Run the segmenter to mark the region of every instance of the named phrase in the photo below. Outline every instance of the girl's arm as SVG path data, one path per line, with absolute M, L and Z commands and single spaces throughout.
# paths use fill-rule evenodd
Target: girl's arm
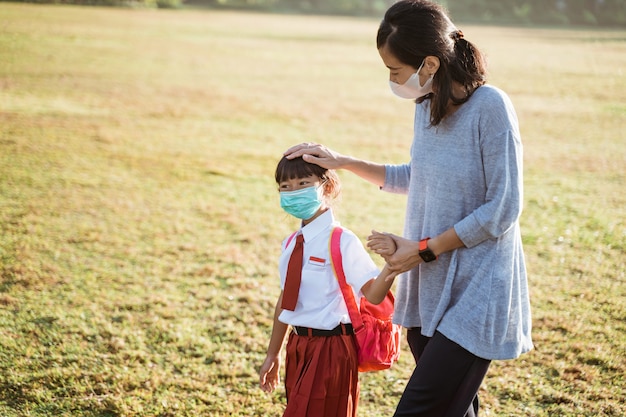
M 304 143 L 289 148 L 284 154 L 290 159 L 301 157 L 307 162 L 316 164 L 324 168 L 331 169 L 345 169 L 355 174 L 369 182 L 380 187 L 384 186 L 385 178 L 385 167 L 384 165 L 371 162 L 340 154 L 329 149 L 322 145 L 313 143 Z
M 269 393 L 275 390 L 280 382 L 280 354 L 288 327 L 288 325 L 279 321 L 278 318 L 282 310 L 281 306 L 283 295 L 282 290 L 275 307 L 272 332 L 265 359 L 259 371 L 260 378 L 259 380 L 262 390 Z
M 393 275 L 387 264 L 385 266 L 376 279 L 373 279 L 364 284 L 361 291 L 368 301 L 373 304 L 380 304 L 385 298 L 394 281 L 395 275 Z

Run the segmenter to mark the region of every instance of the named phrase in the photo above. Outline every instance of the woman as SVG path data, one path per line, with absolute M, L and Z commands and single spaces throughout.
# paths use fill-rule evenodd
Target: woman
M 492 360 L 515 358 L 532 348 L 530 307 L 519 223 L 522 206 L 522 147 L 516 114 L 508 97 L 500 90 L 486 84 L 484 59 L 480 52 L 451 22 L 441 6 L 425 0 L 401 0 L 389 8 L 378 30 L 377 45 L 380 56 L 390 72 L 390 86 L 395 95 L 416 101 L 414 134 L 409 163 L 402 165 L 383 165 L 339 154 L 319 144 L 301 144 L 286 151 L 287 158 L 303 157 L 307 161 L 332 169 L 346 169 L 389 192 L 408 194 L 404 237 L 392 235 L 398 249 L 391 255 L 385 248 L 388 235 L 375 232 L 368 238 L 368 247 L 384 257 L 391 271 L 398 275 L 394 321 L 407 328 L 407 339 L 417 365 L 398 404 L 395 416 L 475 416 L 478 412 L 478 390 Z

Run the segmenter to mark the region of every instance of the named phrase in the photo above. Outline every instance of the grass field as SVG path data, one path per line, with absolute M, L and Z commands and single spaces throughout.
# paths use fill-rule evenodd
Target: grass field
M 278 291 L 276 260 L 281 239 L 298 226 L 278 206 L 273 170 L 284 149 L 302 141 L 320 141 L 339 151 L 382 162 L 404 162 L 408 157 L 412 125 L 412 103 L 391 96 L 386 73 L 375 48 L 376 20 L 198 11 L 127 10 L 0 3 L 0 416 L 278 416 L 284 404 L 284 389 L 267 396 L 258 388 L 257 375 L 269 337 L 272 310 Z M 533 29 L 461 26 L 467 37 L 484 49 L 490 60 L 491 82 L 509 93 L 519 113 L 525 147 L 525 207 L 522 224 L 532 295 L 535 350 L 517 360 L 494 363 L 481 390 L 484 416 L 626 416 L 626 132 L 626 31 Z M 405 197 L 386 194 L 349 174 L 341 173 L 344 191 L 336 211 L 342 223 L 364 238 L 372 228 L 401 233 Z M 406 345 L 400 362 L 390 371 L 362 375 L 361 416 L 390 416 L 414 365 Z

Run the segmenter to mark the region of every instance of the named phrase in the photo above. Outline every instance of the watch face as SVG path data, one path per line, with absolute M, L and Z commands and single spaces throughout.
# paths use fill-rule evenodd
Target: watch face
M 419 252 L 420 257 L 425 261 L 423 262 L 431 262 L 437 259 L 437 258 L 432 251 L 428 248 Z

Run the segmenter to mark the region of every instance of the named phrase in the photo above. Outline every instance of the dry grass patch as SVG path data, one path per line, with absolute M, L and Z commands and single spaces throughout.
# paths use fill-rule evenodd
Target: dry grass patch
M 374 43 L 377 20 L 178 10 L 127 10 L 1 3 L 0 40 L 0 413 L 4 416 L 279 416 L 285 398 L 282 390 L 268 396 L 259 391 L 256 374 L 268 340 L 277 288 L 276 265 L 280 240 L 298 225 L 279 209 L 272 172 L 284 148 L 302 141 L 321 141 L 340 151 L 379 161 L 406 162 L 411 135 L 412 105 L 391 95 Z M 624 193 L 626 151 L 623 124 L 625 109 L 626 34 L 622 31 L 551 30 L 469 26 L 462 30 L 489 54 L 493 83 L 510 93 L 520 117 L 525 146 L 526 204 L 522 225 L 531 283 L 536 350 L 515 361 L 494 363 L 481 391 L 486 416 L 619 416 L 625 414 L 626 278 L 626 203 Z M 405 198 L 384 193 L 343 172 L 344 193 L 337 210 L 342 222 L 364 238 L 372 229 L 402 231 Z M 399 364 L 390 371 L 362 375 L 361 415 L 390 416 L 414 364 L 406 346 Z

